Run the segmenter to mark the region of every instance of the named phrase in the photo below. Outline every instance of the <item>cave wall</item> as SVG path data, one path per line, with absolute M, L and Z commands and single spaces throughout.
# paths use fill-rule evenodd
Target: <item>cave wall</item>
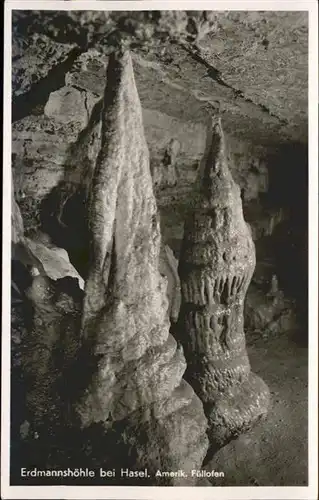
M 51 93 L 48 85 L 46 100 L 42 108 L 36 106 L 28 111 L 28 115 L 13 122 L 12 142 L 13 166 L 17 200 L 20 204 L 26 223 L 26 232 L 30 231 L 37 226 L 36 209 L 34 214 L 30 215 L 30 205 L 38 204 L 58 183 L 66 178 L 74 183 L 78 182 L 78 176 L 74 174 L 70 175 L 70 171 L 84 169 L 83 164 L 88 160 L 92 168 L 98 148 L 98 138 L 99 116 L 101 109 L 102 81 L 108 59 L 91 50 L 77 58 L 65 76 L 65 84 Z M 185 196 L 193 189 L 198 167 L 204 152 L 206 137 L 206 116 L 203 112 L 202 121 L 183 121 L 173 116 L 154 109 L 143 107 L 143 117 L 151 159 L 151 167 L 161 167 L 169 142 L 174 138 L 180 145 L 176 161 L 178 198 Z M 258 199 L 259 193 L 267 191 L 268 175 L 265 160 L 267 149 L 232 137 L 228 133 L 229 160 L 234 177 L 242 188 L 244 200 L 248 202 Z M 164 190 L 160 185 L 157 194 L 158 202 L 161 207 L 174 204 L 176 197 L 174 189 Z M 90 136 L 84 152 L 83 138 Z M 21 95 L 21 90 L 17 90 L 17 95 Z M 73 143 L 78 147 L 76 152 Z
M 67 249 L 71 262 L 85 278 L 87 253 L 84 204 L 99 147 L 103 87 L 108 56 L 94 49 L 81 51 L 76 43 L 61 43 L 39 33 L 28 37 L 26 44 L 20 36 L 13 38 L 13 104 L 12 161 L 15 195 L 22 212 L 26 234 L 33 235 L 40 229 L 49 233 L 54 243 Z M 244 139 L 242 133 L 238 134 L 237 117 L 233 124 L 228 117 L 224 125 L 228 155 L 228 161 L 234 180 L 240 185 L 245 218 L 251 227 L 257 254 L 257 266 L 247 299 L 248 323 L 255 330 L 284 330 L 292 327 L 295 320 L 292 301 L 297 301 L 302 311 L 302 322 L 306 322 L 306 248 L 307 232 L 306 227 L 307 171 L 305 146 L 267 145 L 250 135 Z M 171 247 L 177 258 L 183 235 L 184 222 L 196 196 L 196 177 L 205 150 L 207 118 L 215 110 L 205 105 L 197 94 L 197 101 L 192 102 L 175 80 L 169 82 L 156 63 L 133 51 L 133 62 L 136 82 L 142 105 L 145 132 L 150 154 L 155 193 L 160 214 L 163 242 Z M 173 167 L 173 182 L 167 182 L 167 157 L 172 139 L 178 145 Z M 265 295 L 270 291 L 273 278 L 279 280 L 278 285 L 285 296 L 265 304 Z M 167 63 L 171 70 L 181 53 Z M 185 58 L 183 66 L 194 72 Z M 170 49 L 173 56 L 177 49 L 173 45 Z M 286 319 L 282 323 L 282 311 Z
M 107 59 L 99 57 L 94 53 L 83 54 L 65 75 L 65 85 L 52 92 L 47 88 L 47 99 L 40 112 L 38 107 L 28 111 L 29 115 L 13 122 L 12 141 L 13 169 L 17 200 L 21 205 L 21 210 L 26 221 L 25 228 L 27 232 L 32 231 L 39 223 L 37 208 L 41 201 L 61 181 L 67 179 L 72 183 L 79 183 L 78 172 L 84 169 L 84 162 L 89 163 L 92 169 L 98 149 L 100 116 L 102 104 L 103 81 Z M 160 164 L 172 136 L 182 144 L 177 161 L 177 168 L 183 167 L 185 173 L 196 169 L 205 146 L 205 128 L 203 124 L 190 122 L 183 122 L 160 111 L 143 107 L 144 124 L 152 165 Z
M 283 365 L 284 378 L 291 380 L 298 372 L 290 372 L 284 357 L 277 356 L 276 345 L 291 337 L 283 333 L 297 329 L 302 344 L 307 341 L 307 181 L 307 24 L 306 13 L 271 12 L 179 13 L 184 27 L 179 32 L 172 20 L 176 13 L 39 12 L 13 14 L 12 91 L 12 161 L 15 197 L 13 228 L 14 241 L 25 228 L 24 242 L 27 252 L 18 244 L 12 246 L 11 320 L 12 358 L 12 404 L 15 408 L 11 429 L 15 473 L 19 476 L 19 460 L 44 461 L 43 435 L 28 416 L 27 405 L 34 405 L 35 413 L 45 408 L 54 424 L 59 420 L 53 408 L 36 395 L 55 385 L 50 378 L 56 376 L 47 354 L 36 354 L 26 372 L 31 389 L 24 392 L 23 351 L 29 341 L 29 351 L 38 353 L 29 334 L 34 325 L 40 344 L 49 344 L 56 333 L 62 338 L 52 356 L 59 369 L 66 359 L 66 367 L 58 375 L 58 383 L 67 379 L 77 355 L 78 311 L 82 296 L 80 290 L 73 307 L 70 301 L 76 281 L 82 290 L 90 277 L 89 261 L 88 200 L 94 170 L 101 143 L 101 122 L 107 63 L 115 45 L 109 27 L 129 41 L 138 95 L 142 105 L 143 127 L 128 127 L 127 152 L 133 142 L 138 144 L 144 127 L 150 158 L 150 166 L 161 226 L 162 244 L 159 250 L 159 272 L 166 278 L 169 318 L 165 315 L 165 329 L 177 338 L 188 331 L 177 322 L 183 307 L 182 292 L 183 278 L 178 268 L 185 221 L 196 208 L 197 176 L 204 158 L 208 120 L 214 115 L 221 116 L 226 139 L 227 161 L 232 176 L 240 188 L 244 219 L 249 223 L 256 252 L 257 264 L 245 298 L 244 329 L 249 354 L 258 341 L 266 361 L 265 379 L 284 413 L 277 413 L 287 425 L 286 389 L 281 378 L 279 392 L 274 392 L 274 366 Z M 60 460 L 58 449 L 73 449 L 78 460 L 77 446 L 84 441 L 71 433 L 66 439 L 62 428 L 62 447 L 53 436 L 49 461 Z M 174 454 L 181 444 L 180 433 L 189 436 L 177 421 L 178 431 L 170 431 L 166 420 L 159 432 Z M 133 176 L 142 207 L 148 198 L 128 161 L 122 166 L 128 177 Z M 155 317 L 144 298 L 135 302 L 142 310 L 135 317 Z M 103 446 L 98 435 L 88 443 L 88 452 L 92 442 L 101 452 L 101 460 L 105 464 L 105 452 L 112 440 Z M 129 428 L 142 440 L 145 429 L 138 414 L 135 427 Z M 45 283 L 37 274 L 37 266 L 53 282 L 53 288 L 41 288 Z M 76 370 L 79 374 L 89 358 L 80 354 Z M 259 444 L 269 440 L 257 437 L 256 461 L 262 456 Z M 133 154 L 126 153 L 137 169 L 142 166 Z M 134 286 L 127 293 L 130 297 L 144 288 Z M 197 425 L 197 408 L 188 420 Z M 120 446 L 116 446 L 116 454 L 130 456 Z M 252 356 L 252 364 L 259 370 L 262 363 Z M 138 339 L 135 346 L 138 351 L 146 344 Z M 204 444 L 194 433 L 193 439 L 201 448 Z M 191 351 L 186 364 L 191 365 L 195 355 Z M 250 441 L 247 447 L 249 456 L 255 452 Z M 57 311 L 57 323 L 47 326 Z M 104 210 L 102 217 L 108 219 L 112 210 Z M 157 313 L 162 322 L 164 312 L 156 306 Z M 26 443 L 37 444 L 30 454 Z M 142 155 L 149 171 L 146 149 Z M 102 231 L 96 230 L 97 239 L 106 227 L 102 221 Z M 120 131 L 116 141 L 120 144 L 124 136 Z M 37 287 L 26 293 L 33 280 Z M 155 432 L 145 427 L 153 441 Z M 139 267 L 133 264 L 131 270 L 134 276 Z M 243 453 L 242 470 L 248 467 Z M 144 245 L 137 245 L 137 252 L 143 253 Z M 298 351 L 291 359 L 302 360 Z M 234 326 L 234 339 L 241 330 Z M 121 187 L 118 200 L 125 198 Z M 272 342 L 266 342 L 272 335 L 278 337 Z M 174 391 L 172 400 L 178 401 L 178 394 Z M 226 451 L 226 463 L 233 459 Z M 107 331 L 113 320 L 106 319 Z M 155 393 L 162 385 L 155 382 Z M 282 428 L 276 424 L 278 438 Z M 199 328 L 194 338 L 202 337 Z M 17 217 L 19 205 L 23 218 Z M 125 232 L 119 230 L 119 242 Z M 196 35 L 190 41 L 190 30 Z M 16 443 L 22 444 L 22 455 Z M 128 334 L 133 329 L 121 328 Z M 69 329 L 77 334 L 69 337 Z M 116 360 L 112 373 L 118 369 Z M 169 384 L 175 379 L 169 374 Z

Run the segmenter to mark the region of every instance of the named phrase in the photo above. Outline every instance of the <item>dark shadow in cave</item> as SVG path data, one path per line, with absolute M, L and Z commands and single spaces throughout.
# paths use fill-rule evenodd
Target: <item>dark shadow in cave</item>
M 286 210 L 288 215 L 287 219 L 276 226 L 271 237 L 272 243 L 272 251 L 280 286 L 287 296 L 296 299 L 297 311 L 304 335 L 308 328 L 308 151 L 306 145 L 298 144 L 291 144 L 279 148 L 277 152 L 268 158 L 269 180 L 269 189 L 264 199 L 265 205 Z
M 94 127 L 99 123 L 103 100 L 99 100 L 94 106 L 87 126 L 80 133 L 76 142 L 70 146 L 64 168 L 64 177 L 54 189 L 43 200 L 40 207 L 40 213 L 41 229 L 51 237 L 54 244 L 65 249 L 69 255 L 70 261 L 85 280 L 87 275 L 89 258 L 89 239 L 87 219 L 87 198 L 88 188 L 93 173 L 94 165 L 88 158 L 87 151 Z

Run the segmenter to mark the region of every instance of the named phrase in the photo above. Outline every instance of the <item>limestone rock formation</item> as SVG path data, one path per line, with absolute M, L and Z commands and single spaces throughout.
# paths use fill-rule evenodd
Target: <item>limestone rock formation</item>
M 177 177 L 176 164 L 179 151 L 181 146 L 179 141 L 173 137 L 170 141 L 165 151 L 164 156 L 161 162 L 153 166 L 152 176 L 154 185 L 159 187 L 166 186 L 173 186 L 177 184 Z
M 84 285 L 83 279 L 77 272 L 70 262 L 68 254 L 65 249 L 56 247 L 50 243 L 46 245 L 39 241 L 35 241 L 34 239 L 26 238 L 25 240 L 25 244 L 29 252 L 39 261 L 41 269 L 43 269 L 46 276 L 55 281 L 63 278 L 69 276 L 78 281 L 78 285 L 83 291 Z
M 161 274 L 167 278 L 167 293 L 169 304 L 169 314 L 171 322 L 175 323 L 178 318 L 180 308 L 181 300 L 180 281 L 178 273 L 178 262 L 174 255 L 172 249 L 167 245 L 161 245 L 160 259 L 159 264 L 159 269 Z
M 39 117 L 29 116 L 14 123 L 12 134 L 12 166 L 16 200 L 20 207 L 26 234 L 30 234 L 40 227 L 39 213 L 42 202 L 48 195 L 53 188 L 57 186 L 64 176 L 64 166 L 69 156 L 70 145 L 76 141 L 78 131 L 74 125 L 59 123 L 44 116 Z
M 279 136 L 307 142 L 307 98 L 308 15 L 306 11 L 290 12 L 271 11 L 267 12 L 209 11 L 78 11 L 30 11 L 14 10 L 13 21 L 15 45 L 24 44 L 28 53 L 26 57 L 21 49 L 15 50 L 15 54 L 22 55 L 22 59 L 16 59 L 14 73 L 18 86 L 14 93 L 28 89 L 33 76 L 37 82 L 40 77 L 46 77 L 50 68 L 55 69 L 55 63 L 62 50 L 68 54 L 73 44 L 79 52 L 85 52 L 88 47 L 106 53 L 111 53 L 119 37 L 124 38 L 134 52 L 144 59 L 144 86 L 138 86 L 143 106 L 191 121 L 201 121 L 208 107 L 222 110 L 225 129 L 233 130 L 244 139 L 258 137 L 258 142 L 277 142 Z M 51 91 L 57 90 L 61 85 L 56 71 L 50 74 Z M 33 33 L 42 37 L 37 44 L 33 39 Z M 46 38 L 50 44 L 39 46 Z M 42 64 L 37 70 L 36 59 Z
M 244 410 L 249 406 L 240 391 L 252 381 L 244 346 L 243 333 L 240 326 L 222 330 L 220 341 L 214 340 L 220 324 L 205 329 L 189 327 L 191 307 L 210 311 L 202 306 L 183 302 L 179 331 L 180 280 L 176 269 L 187 215 L 195 209 L 198 190 L 203 201 L 203 187 L 196 184 L 198 168 L 205 149 L 207 115 L 220 112 L 227 140 L 227 163 L 232 177 L 241 189 L 244 218 L 250 224 L 256 248 L 257 265 L 245 298 L 245 331 L 252 363 L 267 349 L 267 363 L 258 366 L 258 372 L 267 371 L 272 361 L 271 348 L 288 336 L 298 320 L 302 337 L 306 337 L 308 311 L 307 307 L 308 121 L 308 12 L 154 11 L 16 10 L 12 11 L 12 162 L 15 192 L 12 205 L 11 359 L 12 377 L 12 410 L 11 448 L 17 481 L 22 481 L 18 463 L 51 467 L 79 465 L 114 467 L 118 455 L 120 466 L 152 463 L 155 469 L 162 456 L 176 457 L 176 467 L 182 466 L 176 454 L 183 455 L 181 444 L 205 435 L 189 426 L 204 428 L 200 403 L 184 380 L 172 393 L 171 388 L 180 379 L 184 362 L 180 353 L 169 363 L 171 374 L 166 376 L 167 364 L 158 365 L 153 361 L 167 341 L 173 353 L 176 346 L 166 330 L 180 336 L 186 350 L 192 338 L 199 342 L 198 352 L 204 352 L 203 341 L 207 342 L 206 355 L 188 354 L 191 368 L 197 363 L 200 369 L 191 382 L 198 386 L 216 376 L 217 397 L 203 399 L 212 428 L 226 430 L 227 424 L 218 426 L 212 417 L 231 419 L 226 403 L 232 388 L 238 389 Z M 159 249 L 142 236 L 143 249 L 125 254 L 124 245 L 111 246 L 110 283 L 98 287 L 101 299 L 101 317 L 86 306 L 82 325 L 83 284 L 99 262 L 94 253 L 89 267 L 88 198 L 100 144 L 105 74 L 110 55 L 122 40 L 130 49 L 149 154 L 162 237 L 158 267 L 145 254 Z M 143 198 L 144 173 L 137 174 L 139 167 L 128 170 L 135 156 L 121 135 L 127 156 L 117 169 L 110 167 L 110 179 L 120 178 L 118 189 L 113 192 L 116 210 L 104 196 L 107 214 L 114 222 L 111 241 L 121 241 L 121 229 L 142 227 L 141 217 L 146 219 L 148 198 Z M 220 444 L 240 431 L 240 418 L 236 418 L 222 437 L 210 436 Z M 185 261 L 190 242 L 182 250 L 184 291 L 194 260 Z M 203 277 L 210 266 L 228 280 L 238 270 L 230 268 L 229 275 L 208 258 L 202 268 Z M 119 319 L 114 320 L 113 279 L 126 300 L 117 292 Z M 124 288 L 118 277 L 127 267 L 133 269 Z M 230 239 L 227 227 L 225 241 L 220 233 L 211 243 L 221 245 Z M 138 266 L 125 266 L 129 255 L 138 256 Z M 225 461 L 239 458 L 240 446 L 233 455 L 225 454 Z M 227 307 L 228 319 L 233 321 L 235 305 Z M 167 385 L 166 396 L 149 403 Z M 154 266 L 166 278 L 167 286 L 152 270 Z M 273 273 L 278 277 L 278 289 L 270 286 Z M 209 220 L 206 209 L 197 213 L 196 224 L 201 216 Z M 136 144 L 140 139 L 140 133 L 129 131 Z M 132 287 L 143 272 L 142 286 Z M 259 409 L 247 416 L 249 426 Z M 31 448 L 20 454 L 25 445 L 31 439 Z M 96 398 L 90 408 L 88 391 Z M 193 453 L 205 453 L 203 443 Z M 232 481 L 225 468 L 225 485 Z M 247 453 L 241 463 L 248 471 Z M 131 219 L 124 218 L 125 202 Z M 86 291 L 89 303 L 92 280 Z M 133 337 L 125 342 L 123 331 Z M 114 272 L 113 262 L 122 262 Z M 104 346 L 114 340 L 119 346 Z M 223 304 L 214 303 L 219 312 Z M 217 358 L 224 367 L 218 370 Z M 136 410 L 130 410 L 138 398 Z
M 98 427 L 101 441 L 120 426 L 122 441 L 135 469 L 147 467 L 154 480 L 155 470 L 199 469 L 207 450 L 206 422 L 201 403 L 191 388 L 182 378 L 186 365 L 183 352 L 169 333 L 165 280 L 159 275 L 160 230 L 149 165 L 149 156 L 144 134 L 141 107 L 135 84 L 130 53 L 110 56 L 102 117 L 101 147 L 94 172 L 89 198 L 89 229 L 91 237 L 90 264 L 85 290 L 82 320 L 82 348 L 93 355 L 94 370 L 91 379 L 80 395 L 75 405 L 75 411 L 83 430 L 89 433 Z M 194 484 L 194 477 L 157 479 L 162 484 Z
M 60 402 L 57 386 L 59 379 L 63 378 L 63 370 L 75 354 L 78 346 L 78 331 L 80 327 L 80 311 L 82 296 L 83 280 L 71 264 L 66 250 L 53 246 L 45 235 L 39 235 L 38 240 L 25 237 L 22 217 L 12 189 L 12 284 L 21 299 L 27 298 L 30 309 L 27 327 L 27 332 L 23 341 L 23 350 L 22 357 L 23 371 L 27 386 L 27 406 L 35 426 L 43 424 L 43 420 L 48 414 L 51 419 L 58 416 Z M 12 302 L 12 336 L 16 335 L 15 317 L 16 313 L 14 300 Z
M 244 299 L 255 268 L 255 251 L 249 228 L 244 219 L 239 187 L 233 180 L 226 162 L 224 138 L 220 120 L 213 120 L 200 177 L 201 186 L 199 197 L 193 213 L 186 223 L 184 237 L 179 264 L 182 292 L 182 303 L 179 321 L 180 338 L 185 350 L 187 365 L 186 377 L 202 400 L 209 425 L 209 435 L 212 446 L 221 446 L 247 429 L 262 415 L 266 413 L 269 402 L 269 390 L 263 381 L 251 371 L 245 344 L 243 317 Z
M 23 238 L 24 234 L 24 228 L 23 221 L 19 207 L 15 199 L 14 194 L 13 180 L 12 179 L 12 183 L 11 206 L 11 231 L 12 229 L 11 236 L 12 244 L 14 245 L 19 243 Z
M 38 232 L 33 234 L 33 238 L 26 237 L 24 233 L 24 227 L 23 220 L 19 206 L 16 201 L 14 196 L 13 181 L 12 184 L 12 214 L 11 218 L 12 224 L 12 232 L 11 236 L 12 244 L 12 260 L 20 261 L 24 267 L 28 267 L 31 274 L 35 276 L 41 274 L 54 281 L 64 278 L 68 276 L 77 280 L 79 286 L 82 290 L 84 287 L 84 282 L 82 278 L 70 262 L 68 254 L 66 250 L 55 246 L 51 241 L 49 236 L 44 233 Z
M 49 99 L 44 108 L 44 114 L 48 117 L 62 121 L 66 124 L 79 121 L 81 129 L 85 128 L 88 124 L 93 107 L 97 100 L 92 97 L 92 95 L 72 87 L 65 86 L 58 90 L 51 93 Z
M 281 335 L 285 332 L 294 330 L 298 324 L 296 313 L 296 306 L 293 300 L 285 296 L 281 289 L 276 290 L 276 281 L 272 280 L 270 290 L 267 294 L 255 284 L 251 285 L 247 294 L 245 304 L 245 326 L 252 334 L 267 338 L 272 335 Z
M 44 78 L 48 78 L 53 69 L 63 63 L 75 52 L 76 44 L 70 44 L 53 42 L 45 35 L 37 33 L 33 33 L 32 35 L 23 39 L 13 36 L 13 54 L 14 62 L 12 76 L 13 90 L 15 96 L 19 96 L 28 92 L 32 86 L 38 83 Z

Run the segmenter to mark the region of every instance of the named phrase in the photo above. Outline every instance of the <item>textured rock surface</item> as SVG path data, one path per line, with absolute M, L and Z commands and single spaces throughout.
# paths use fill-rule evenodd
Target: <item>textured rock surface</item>
M 260 421 L 249 431 L 220 449 L 206 466 L 206 470 L 222 470 L 225 474 L 224 481 L 211 479 L 211 486 L 287 486 L 308 485 L 308 407 L 307 403 L 308 395 L 308 350 L 292 341 L 291 333 L 266 339 L 258 338 L 248 346 L 249 358 L 256 373 L 265 380 L 271 390 L 272 404 L 267 415 L 266 421 Z
M 13 208 L 12 256 L 11 275 L 11 399 L 14 410 L 11 419 L 11 473 L 19 479 L 19 469 L 25 464 L 32 466 L 50 463 L 56 467 L 57 461 L 51 461 L 50 455 L 56 437 L 55 430 L 63 423 L 61 419 L 63 415 L 62 409 L 66 403 L 65 381 L 69 378 L 67 373 L 79 348 L 80 314 L 83 292 L 79 287 L 84 282 L 69 261 L 66 251 L 53 245 L 44 233 L 35 240 L 25 237 L 19 206 L 12 195 Z
M 183 353 L 169 333 L 165 284 L 158 271 L 160 244 L 160 232 L 149 166 L 149 155 L 144 135 L 141 108 L 135 84 L 130 56 L 128 52 L 121 56 L 115 56 L 110 59 L 108 70 L 109 82 L 105 89 L 101 145 L 91 186 L 89 206 L 89 222 L 92 245 L 90 250 L 91 262 L 86 283 L 82 325 L 82 343 L 94 355 L 96 365 L 92 378 L 76 405 L 76 412 L 84 430 L 100 425 L 105 434 L 121 422 L 125 422 L 122 438 L 129 449 L 128 456 L 136 456 L 134 468 L 148 467 L 151 474 L 159 468 L 167 470 L 188 470 L 199 467 L 206 453 L 206 422 L 199 399 L 182 379 L 186 366 Z M 167 484 L 185 484 L 184 478 L 165 479 Z M 185 483 L 192 484 L 195 480 L 190 477 Z
M 192 215 L 186 225 L 179 266 L 182 294 L 182 303 L 179 321 L 179 336 L 184 347 L 188 365 L 186 377 L 202 400 L 208 420 L 211 443 L 219 447 L 249 428 L 261 416 L 267 412 L 269 401 L 269 391 L 264 382 L 251 372 L 245 345 L 243 322 L 244 299 L 255 268 L 255 251 L 249 228 L 244 220 L 239 188 L 232 179 L 226 160 L 224 139 L 221 122 L 214 119 L 208 141 L 200 178 L 201 186 L 199 198 Z
M 41 227 L 40 213 L 48 210 L 41 203 L 58 185 L 60 206 L 55 209 L 62 212 L 56 217 L 63 218 L 63 204 L 79 190 L 86 186 L 93 170 L 99 145 L 100 127 L 101 92 L 94 98 L 92 93 L 87 93 L 87 100 L 97 101 L 96 108 L 91 113 L 88 125 L 82 128 L 87 121 L 87 113 L 82 106 L 74 107 L 66 119 L 63 113 L 63 102 L 59 98 L 68 91 L 73 91 L 74 87 L 64 86 L 62 92 L 56 92 L 48 98 L 60 112 L 53 116 L 31 116 L 14 123 L 13 130 L 13 171 L 16 190 L 16 198 L 21 208 L 27 234 Z M 151 165 L 156 197 L 165 222 L 165 207 L 169 209 L 171 219 L 172 206 L 176 205 L 175 214 L 181 211 L 183 205 L 190 205 L 196 189 L 195 181 L 198 168 L 205 149 L 206 129 L 201 123 L 184 122 L 163 113 L 149 109 L 143 109 L 143 118 L 147 142 L 150 152 Z M 246 144 L 228 135 L 228 158 L 232 174 L 241 188 L 246 203 L 254 202 L 266 191 L 268 184 L 268 173 L 265 163 L 266 150 L 262 147 Z M 269 217 L 260 206 L 259 212 L 247 206 L 247 212 L 256 238 L 269 229 Z M 171 245 L 168 228 L 163 226 L 165 242 Z M 95 74 L 92 69 L 86 78 L 93 80 Z M 184 220 L 183 216 L 179 224 L 182 236 Z M 45 228 L 46 232 L 52 231 L 52 221 Z M 178 144 L 177 152 L 170 151 L 173 146 Z M 85 71 L 81 66 L 81 75 Z M 173 160 L 174 165 L 168 163 Z
M 220 29 L 214 40 L 211 35 L 200 43 L 206 61 L 212 64 L 221 74 L 226 83 L 235 88 L 242 87 L 246 98 L 259 105 L 266 104 L 271 115 L 276 116 L 296 133 L 303 134 L 306 138 L 307 114 L 306 108 L 307 96 L 307 85 L 302 74 L 308 49 L 307 12 L 235 12 L 223 13 L 219 22 Z M 296 127 L 302 120 L 302 131 L 297 132 Z M 235 41 L 229 34 L 235 35 Z M 233 31 L 236 24 L 236 33 Z
M 59 187 L 61 197 L 65 202 L 74 192 L 87 184 L 90 177 L 87 173 L 92 172 L 99 145 L 100 129 L 100 114 L 102 106 L 103 83 L 108 58 L 92 49 L 78 57 L 65 76 L 66 85 L 49 95 L 44 107 L 44 114 L 24 118 L 15 122 L 13 126 L 13 141 L 12 145 L 14 181 L 16 188 L 16 198 L 20 205 L 27 233 L 40 227 L 40 216 L 42 200 L 55 188 Z M 167 185 L 176 183 L 178 170 L 182 172 L 182 178 L 178 183 L 193 181 L 193 167 L 197 167 L 204 149 L 206 130 L 201 123 L 184 122 L 164 113 L 151 109 L 143 108 L 143 116 L 146 137 L 150 152 L 152 169 L 159 169 L 162 184 Z M 143 75 L 140 75 L 139 87 L 143 86 Z
M 27 299 L 28 314 L 24 311 L 15 308 L 17 301 L 12 300 L 12 331 L 13 341 L 17 336 L 16 317 L 20 315 L 20 327 L 23 335 L 19 335 L 19 345 L 22 341 L 22 350 L 18 355 L 22 357 L 23 371 L 27 386 L 27 409 L 33 417 L 35 426 L 42 424 L 48 414 L 51 420 L 58 414 L 56 408 L 61 404 L 56 385 L 63 373 L 68 357 L 72 358 L 76 350 L 80 325 L 80 310 L 82 291 L 79 289 L 84 287 L 83 280 L 71 264 L 66 250 L 53 246 L 46 234 L 39 234 L 36 240 L 25 237 L 22 218 L 19 207 L 15 200 L 12 192 L 12 281 L 15 291 L 19 296 L 18 304 L 23 304 L 23 299 Z M 21 322 L 24 312 L 25 318 Z
M 277 144 L 279 135 L 281 140 L 307 141 L 307 76 L 308 28 L 307 12 L 208 12 L 159 11 L 155 12 L 36 12 L 17 11 L 14 15 L 15 37 L 21 45 L 32 46 L 32 34 L 39 32 L 49 38 L 51 46 L 73 44 L 82 53 L 89 47 L 108 55 L 118 43 L 119 38 L 124 38 L 140 62 L 135 71 L 143 107 L 155 109 L 183 120 L 205 121 L 208 111 L 217 109 L 222 113 L 225 130 L 235 130 L 239 137 L 254 139 L 258 136 L 260 142 Z M 25 65 L 29 66 L 28 60 L 22 55 L 20 66 L 25 58 Z M 44 62 L 45 71 L 51 64 Z M 55 85 L 59 87 L 60 80 L 56 79 Z
M 80 314 L 82 299 L 82 292 L 79 287 L 76 279 L 67 277 L 56 280 L 52 280 L 42 272 L 34 277 L 31 284 L 26 291 L 26 295 L 33 309 L 32 323 L 29 327 L 24 344 L 23 363 L 23 370 L 27 391 L 26 396 L 28 413 L 32 421 L 32 425 L 35 430 L 41 432 L 44 428 L 44 435 L 48 433 L 48 428 L 58 426 L 61 422 L 61 409 L 66 404 L 65 395 L 62 390 L 65 374 L 77 353 L 79 345 Z
M 181 145 L 177 139 L 172 139 L 169 143 L 162 160 L 159 164 L 153 166 L 153 170 L 152 174 L 153 182 L 155 186 L 173 186 L 177 184 L 177 177 L 176 164 Z
M 63 44 L 54 42 L 45 35 L 35 33 L 26 39 L 20 39 L 13 34 L 13 51 L 12 56 L 14 61 L 12 75 L 12 83 L 15 96 L 20 96 L 30 91 L 31 87 L 48 76 L 53 69 L 66 61 L 77 46 L 74 44 Z
M 167 294 L 169 302 L 169 314 L 171 322 L 175 323 L 177 321 L 179 313 L 181 301 L 180 281 L 178 273 L 178 262 L 174 255 L 173 251 L 171 249 L 168 245 L 162 246 L 161 247 L 159 266 L 160 273 L 167 278 Z
M 13 159 L 12 164 L 16 199 L 20 206 L 27 235 L 40 227 L 40 210 L 41 202 L 64 177 L 64 165 L 68 160 L 70 152 L 70 145 L 75 142 L 79 131 L 74 125 L 62 124 L 42 116 L 38 117 L 31 116 L 17 122 L 13 126 L 12 155 Z
M 51 93 L 49 99 L 44 108 L 44 113 L 47 117 L 56 119 L 64 123 L 76 122 L 80 120 L 79 127 L 80 125 L 81 130 L 87 126 L 94 105 L 97 99 L 73 87 L 63 87 L 60 89 Z
M 22 216 L 18 205 L 15 199 L 14 194 L 14 189 L 13 180 L 12 183 L 12 190 L 11 203 L 12 201 L 11 210 L 11 240 L 13 244 L 17 244 L 23 239 L 24 235 L 24 228 Z
M 53 245 L 45 245 L 40 241 L 36 241 L 26 238 L 25 241 L 25 245 L 35 258 L 41 263 L 41 267 L 48 278 L 55 281 L 63 278 L 69 276 L 77 280 L 80 288 L 84 289 L 84 282 L 78 273 L 70 263 L 68 254 L 65 249 L 56 247 Z

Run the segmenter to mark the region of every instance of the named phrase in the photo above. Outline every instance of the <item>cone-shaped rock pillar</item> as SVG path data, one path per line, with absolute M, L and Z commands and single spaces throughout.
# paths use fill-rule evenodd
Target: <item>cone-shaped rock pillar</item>
M 106 434 L 120 432 L 118 439 L 126 445 L 127 457 L 131 457 L 131 468 L 137 469 L 147 467 L 152 484 L 194 484 L 196 478 L 166 478 L 154 477 L 157 470 L 173 471 L 180 469 L 187 471 L 200 468 L 208 447 L 206 432 L 207 424 L 202 404 L 192 389 L 182 378 L 186 365 L 183 352 L 169 333 L 168 304 L 166 296 L 166 283 L 159 273 L 160 232 L 149 164 L 149 154 L 144 135 L 141 107 L 135 83 L 130 53 L 112 55 L 109 60 L 103 110 L 101 147 L 92 181 L 89 203 L 89 228 L 91 236 L 91 260 L 86 284 L 82 322 L 82 343 L 95 357 L 95 366 L 89 383 L 76 404 L 76 412 L 83 429 L 101 429 Z
M 244 220 L 239 186 L 235 183 L 227 166 L 224 137 L 220 119 L 213 119 L 208 134 L 208 140 L 205 155 L 200 174 L 200 194 L 192 215 L 186 223 L 179 265 L 182 291 L 182 304 L 179 319 L 179 330 L 187 362 L 186 378 L 201 398 L 208 420 L 210 441 L 213 447 L 219 447 L 246 430 L 262 415 L 267 412 L 269 401 L 269 390 L 263 381 L 251 371 L 248 356 L 246 351 L 243 319 L 244 299 L 255 268 L 255 250 L 249 227 Z

